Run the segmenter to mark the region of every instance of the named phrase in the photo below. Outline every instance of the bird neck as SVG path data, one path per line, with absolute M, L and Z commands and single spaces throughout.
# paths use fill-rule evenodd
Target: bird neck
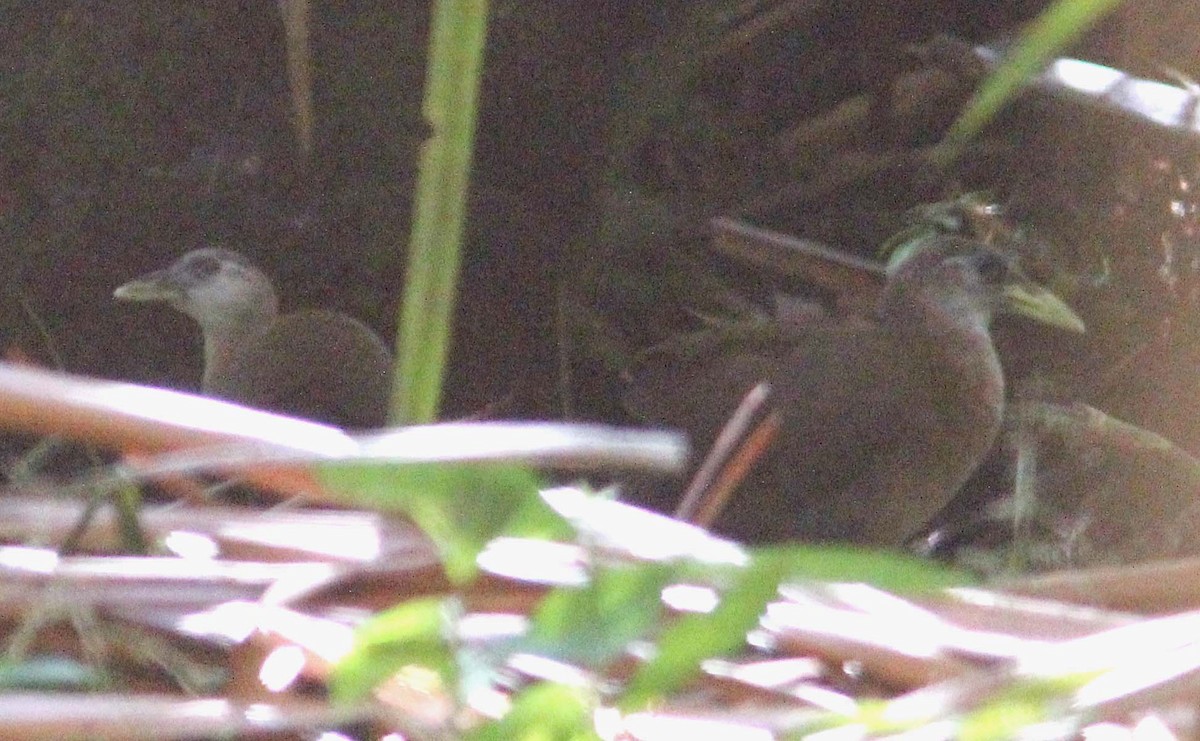
M 947 421 L 954 425 L 967 423 L 979 425 L 979 429 L 994 429 L 999 426 L 1003 412 L 1004 392 L 1003 372 L 989 332 L 991 314 L 962 294 L 932 295 L 926 292 L 898 290 L 886 293 L 878 311 L 878 319 L 912 350 L 912 354 L 943 397 L 944 409 L 958 409 L 962 419 Z
M 203 333 L 204 343 L 204 368 L 202 388 L 206 393 L 220 392 L 218 380 L 226 376 L 226 371 L 255 339 L 266 333 L 278 315 L 274 302 L 234 312 L 226 312 L 218 316 L 199 319 Z

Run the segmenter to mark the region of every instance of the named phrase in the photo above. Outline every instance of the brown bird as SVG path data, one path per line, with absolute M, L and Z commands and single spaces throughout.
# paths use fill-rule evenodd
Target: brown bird
M 752 331 L 711 332 L 651 349 L 630 372 L 627 405 L 640 418 L 687 430 L 701 450 L 708 446 L 743 395 L 761 380 L 771 383 L 773 408 L 783 413 L 783 427 L 770 452 L 758 463 L 714 528 L 742 540 L 834 540 L 886 546 L 900 545 L 954 496 L 988 451 L 1000 430 L 1004 407 L 1004 376 L 988 327 L 995 312 L 1014 311 L 1063 328 L 1083 332 L 1083 323 L 1062 301 L 1024 276 L 1010 257 L 955 237 L 936 237 L 921 246 L 891 274 L 872 319 L 821 320 Z
M 113 296 L 123 300 L 164 302 L 194 319 L 202 328 L 204 347 L 204 366 L 201 389 L 204 394 L 274 411 L 356 429 L 379 427 L 386 423 L 392 361 L 385 344 L 364 324 L 342 313 L 320 310 L 303 310 L 280 316 L 276 291 L 267 276 L 241 255 L 226 249 L 207 248 L 188 252 L 167 268 L 144 275 L 117 288 Z

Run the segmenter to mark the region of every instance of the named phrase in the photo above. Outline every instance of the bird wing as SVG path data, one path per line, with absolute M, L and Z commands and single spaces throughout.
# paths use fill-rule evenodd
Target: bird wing
M 908 536 L 944 503 L 938 492 L 921 492 L 924 482 L 932 481 L 941 421 L 935 409 L 937 380 L 934 369 L 913 360 L 912 348 L 902 346 L 893 335 L 876 325 L 865 323 L 814 328 L 792 348 L 777 377 L 778 405 L 785 410 L 782 438 L 788 439 L 764 465 L 770 470 L 794 512 L 793 536 L 878 543 L 896 543 Z M 928 494 L 937 501 L 930 509 Z
M 742 489 L 753 501 L 737 500 L 728 508 L 717 528 L 734 536 L 773 539 L 793 537 L 864 539 L 854 529 L 862 527 L 857 514 L 874 499 L 873 491 L 892 491 L 891 476 L 904 477 L 906 469 L 919 465 L 925 451 L 922 429 L 930 423 L 928 416 L 907 407 L 927 408 L 931 385 L 927 376 L 909 365 L 910 352 L 873 321 L 852 320 L 754 328 L 746 332 L 711 333 L 652 351 L 629 372 L 630 385 L 624 401 L 637 417 L 689 430 L 698 449 L 705 451 L 741 398 L 756 383 L 767 380 L 773 386 L 772 405 L 784 413 L 784 426 L 772 452 L 753 469 Z
M 251 405 L 353 429 L 375 428 L 385 425 L 390 392 L 391 356 L 381 341 L 366 325 L 344 314 L 327 311 L 300 311 L 281 317 L 260 337 L 231 362 L 220 389 L 213 392 Z

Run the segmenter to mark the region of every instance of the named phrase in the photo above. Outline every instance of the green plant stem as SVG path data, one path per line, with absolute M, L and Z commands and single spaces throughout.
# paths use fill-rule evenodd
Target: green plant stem
M 423 112 L 433 132 L 422 148 L 404 297 L 398 327 L 396 369 L 390 415 L 393 422 L 420 423 L 435 420 L 440 405 L 444 370 L 449 347 L 460 262 L 477 110 L 479 82 L 486 38 L 487 0 L 434 0 Z

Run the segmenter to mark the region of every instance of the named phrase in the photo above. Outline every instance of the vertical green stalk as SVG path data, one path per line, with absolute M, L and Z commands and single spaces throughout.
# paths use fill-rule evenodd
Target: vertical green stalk
M 1057 0 L 1030 23 L 1012 50 L 976 93 L 939 145 L 935 157 L 943 164 L 948 164 L 958 157 L 964 144 L 974 138 L 1028 80 L 1041 71 L 1052 56 L 1075 41 L 1106 15 L 1117 8 L 1124 0 Z
M 451 333 L 461 253 L 477 110 L 479 81 L 486 38 L 487 0 L 434 0 L 423 113 L 433 132 L 422 146 L 404 296 L 398 327 L 396 368 L 390 416 L 394 422 L 421 423 L 437 418 Z

